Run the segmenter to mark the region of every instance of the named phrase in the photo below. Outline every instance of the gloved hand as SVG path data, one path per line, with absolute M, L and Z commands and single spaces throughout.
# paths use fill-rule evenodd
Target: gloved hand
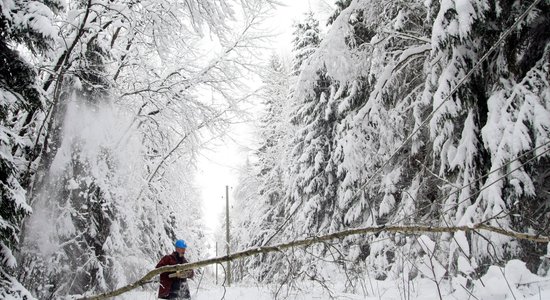
M 183 278 L 192 278 L 194 274 L 193 270 L 186 270 L 184 272 L 183 270 L 185 277 Z

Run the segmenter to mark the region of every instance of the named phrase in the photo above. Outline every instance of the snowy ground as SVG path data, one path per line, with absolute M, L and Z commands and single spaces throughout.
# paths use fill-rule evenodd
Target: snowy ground
M 284 289 L 275 298 L 275 291 L 280 287 L 276 286 L 269 286 L 239 285 L 225 288 L 203 279 L 197 290 L 198 280 L 192 281 L 190 284 L 193 300 L 214 300 L 218 299 L 231 300 L 260 300 L 283 299 L 310 300 L 329 299 L 356 300 L 360 299 L 371 300 L 387 299 L 392 300 L 403 300 L 416 299 L 420 300 L 445 299 L 481 299 L 485 300 L 516 299 L 538 300 L 550 299 L 550 277 L 539 277 L 527 271 L 523 263 L 518 261 L 512 261 L 504 268 L 491 267 L 485 276 L 474 282 L 472 289 L 466 290 L 467 282 L 456 277 L 451 285 L 448 281 L 442 280 L 438 286 L 432 281 L 425 278 L 417 279 L 408 283 L 398 280 L 377 281 L 373 280 L 365 281 L 362 287 L 356 287 L 360 292 L 354 294 L 337 292 L 340 284 L 336 282 L 331 285 L 331 294 L 320 286 L 313 283 L 301 283 L 299 289 L 288 293 Z M 115 299 L 122 300 L 138 299 L 147 300 L 157 299 L 154 291 L 136 291 Z
M 233 300 L 268 300 L 275 299 L 270 289 L 265 287 L 251 287 L 235 286 L 226 288 L 224 293 L 223 287 L 217 286 L 202 287 L 198 292 L 195 289 L 192 293 L 192 300 L 214 300 L 218 299 Z M 285 298 L 284 296 L 277 297 L 277 299 L 297 299 L 301 300 L 320 299 L 330 299 L 330 297 L 318 291 L 307 294 L 303 293 L 299 294 L 294 293 Z M 140 299 L 147 300 L 151 300 L 156 299 L 156 293 L 150 292 L 135 292 L 116 299 L 121 300 Z M 335 299 L 366 299 L 357 295 L 353 295 L 339 295 L 342 296 Z
M 438 292 L 433 283 L 427 282 L 417 285 L 413 291 L 409 294 L 403 294 L 403 290 L 395 284 L 391 285 L 386 282 L 378 284 L 379 291 L 372 293 L 367 293 L 366 295 L 335 293 L 331 296 L 318 287 L 308 292 L 304 291 L 281 295 L 275 299 L 271 288 L 263 287 L 247 287 L 239 286 L 226 288 L 225 293 L 222 287 L 211 286 L 200 288 L 197 294 L 195 289 L 192 293 L 194 300 L 213 300 L 217 299 L 234 300 L 261 300 L 284 299 L 309 300 L 331 299 L 354 300 L 364 299 L 367 300 L 377 300 L 381 299 L 396 300 L 410 299 L 427 300 L 439 299 Z M 471 297 L 466 293 L 455 292 L 454 294 L 442 293 L 442 299 L 482 299 L 493 300 L 508 299 L 522 299 L 533 300 L 550 299 L 550 287 L 547 283 L 544 289 L 538 290 L 538 288 L 527 293 L 516 290 L 513 297 L 505 285 L 498 284 L 492 287 L 493 292 L 474 295 L 476 297 Z M 156 293 L 140 291 L 142 292 L 135 292 L 116 299 L 123 300 L 137 299 L 152 300 L 156 299 Z

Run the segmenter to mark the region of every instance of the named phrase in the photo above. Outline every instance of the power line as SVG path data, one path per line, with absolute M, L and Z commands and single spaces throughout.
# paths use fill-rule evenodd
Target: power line
M 359 190 L 361 190 L 367 186 L 373 179 L 379 175 L 382 169 L 398 155 L 401 151 L 424 126 L 426 126 L 435 114 L 456 92 L 474 73 L 488 58 L 496 49 L 511 33 L 528 14 L 541 0 L 535 0 L 526 10 L 504 33 L 482 57 L 473 67 L 457 84 L 444 99 L 426 118 L 410 135 L 409 134 L 399 148 L 395 150 L 392 154 L 376 171 L 367 181 L 367 182 L 360 186 Z M 358 192 L 357 192 L 352 196 L 355 197 Z
M 548 148 L 520 165 L 489 183 L 485 183 L 483 187 L 479 190 L 475 192 L 471 195 L 457 203 L 453 204 L 453 206 L 443 211 L 439 212 L 439 216 L 455 208 L 466 201 L 471 199 L 498 182 L 502 180 L 511 174 L 518 170 L 522 168 L 529 163 L 537 159 L 547 153 L 550 152 L 550 148 Z M 476 180 L 472 180 L 469 184 L 465 185 L 450 193 L 437 199 L 442 200 L 470 186 L 476 182 Z M 516 158 L 508 163 L 493 171 L 479 178 L 487 177 L 491 174 L 501 170 L 509 166 L 512 162 L 519 161 L 519 158 Z M 546 146 L 550 144 L 549 141 L 542 146 Z M 438 202 L 437 200 L 433 202 Z M 531 150 L 535 151 L 536 149 Z
M 472 180 L 468 183 L 455 189 L 451 192 L 447 194 L 441 196 L 434 200 L 433 203 L 438 203 L 444 199 L 458 193 L 464 189 L 470 187 L 474 184 L 481 181 L 486 178 L 493 174 L 503 170 L 508 167 L 513 163 L 518 161 L 521 162 L 521 159 L 531 154 L 544 147 L 550 146 L 550 142 L 550 141 L 528 151 L 486 174 L 483 175 Z M 455 203 L 449 208 L 443 211 L 439 212 L 439 217 L 444 213 L 449 211 L 468 200 L 472 199 L 476 195 L 477 195 L 490 186 L 501 180 L 505 178 L 509 175 L 525 166 L 529 163 L 541 157 L 546 153 L 550 152 L 550 147 L 549 148 L 529 159 L 525 162 L 520 164 L 519 166 L 503 175 L 494 181 L 487 185 L 487 183 L 478 191 L 466 198 L 457 203 Z M 407 218 L 412 217 L 415 212 L 412 212 L 392 222 L 397 223 L 402 221 Z M 427 208 L 433 204 L 429 204 L 424 206 L 417 209 L 417 210 L 421 210 Z

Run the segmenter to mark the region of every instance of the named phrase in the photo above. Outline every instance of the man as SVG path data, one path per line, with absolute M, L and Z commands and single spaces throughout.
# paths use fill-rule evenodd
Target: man
M 160 283 L 158 297 L 162 299 L 190 299 L 190 294 L 189 287 L 187 283 L 187 278 L 193 278 L 194 274 L 194 270 L 185 270 L 187 271 L 169 272 L 160 273 Z M 184 240 L 177 240 L 175 243 L 175 251 L 172 253 L 163 257 L 156 266 L 156 268 L 172 265 L 183 264 L 188 262 L 186 258 L 184 257 L 187 246 Z

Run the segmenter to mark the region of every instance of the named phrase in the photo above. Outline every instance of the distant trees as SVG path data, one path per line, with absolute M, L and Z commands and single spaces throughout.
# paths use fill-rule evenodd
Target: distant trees
M 280 57 L 273 55 L 263 78 L 265 87 L 261 94 L 264 102 L 265 113 L 262 118 L 258 134 L 261 142 L 257 153 L 259 160 L 257 164 L 258 172 L 257 176 L 261 183 L 258 189 L 260 201 L 269 212 L 261 217 L 261 225 L 271 229 L 274 224 L 281 224 L 284 218 L 286 189 L 287 179 L 285 173 L 285 167 L 288 162 L 288 153 L 289 137 L 294 127 L 288 126 L 289 114 L 291 109 L 288 95 L 291 82 L 290 66 L 282 61 Z M 266 242 L 269 237 L 273 232 L 266 230 L 258 241 L 251 240 L 249 245 L 253 245 L 258 242 L 262 244 Z
M 282 241 L 288 236 L 279 234 L 281 230 L 289 230 L 288 218 L 291 210 L 299 201 L 290 200 L 288 187 L 294 183 L 294 177 L 291 178 L 288 168 L 295 159 L 291 150 L 293 146 L 300 147 L 303 142 L 298 138 L 294 138 L 296 125 L 300 122 L 296 110 L 302 109 L 302 105 L 295 102 L 292 88 L 293 84 L 301 79 L 297 76 L 319 44 L 320 40 L 319 24 L 311 12 L 305 15 L 305 20 L 295 23 L 293 46 L 295 53 L 290 66 L 285 66 L 280 57 L 273 55 L 266 66 L 262 77 L 264 86 L 262 96 L 265 112 L 261 118 L 258 133 L 260 144 L 257 154 L 258 160 L 253 174 L 260 183 L 256 190 L 256 200 L 261 206 L 249 213 L 239 214 L 242 220 L 255 220 L 255 222 L 243 224 L 244 229 L 253 227 L 257 233 L 251 236 L 249 240 L 238 239 L 237 244 L 245 247 L 261 245 L 275 242 L 272 237 L 277 236 L 276 241 Z M 255 276 L 265 279 L 273 280 L 272 276 L 277 275 L 280 267 L 273 256 L 265 256 L 258 260 L 252 259 L 247 269 L 256 269 Z M 316 96 L 312 96 L 313 99 L 303 101 L 317 102 Z M 245 199 L 236 195 L 237 201 L 246 201 Z M 303 176 L 308 176 L 306 171 Z M 246 184 L 242 182 L 239 186 Z

